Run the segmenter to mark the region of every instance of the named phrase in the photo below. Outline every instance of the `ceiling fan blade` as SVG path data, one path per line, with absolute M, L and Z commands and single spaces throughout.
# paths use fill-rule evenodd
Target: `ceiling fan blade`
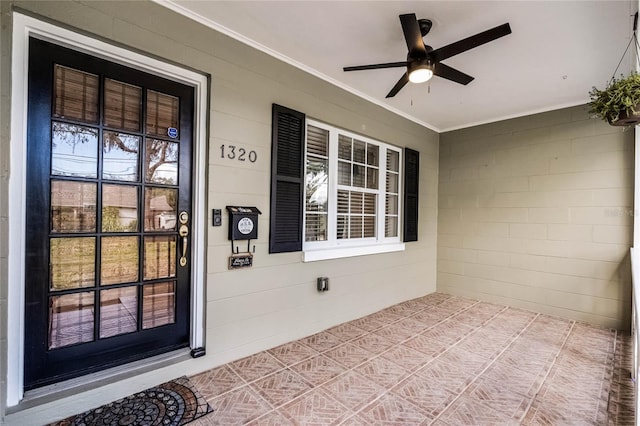
M 409 81 L 408 71 L 404 73 L 404 74 L 398 81 L 391 90 L 386 96 L 386 98 L 394 97 Z
M 475 78 L 442 63 L 437 63 L 434 70 L 434 75 L 444 78 L 463 85 L 466 85 L 472 81 Z
M 407 67 L 407 61 L 401 61 L 403 62 L 398 62 L 384 63 L 367 65 L 355 66 L 344 67 L 343 70 L 344 72 L 351 71 L 367 70 L 378 69 L 390 68 L 401 67 Z
M 446 59 L 499 38 L 507 35 L 511 33 L 511 29 L 509 23 L 504 24 L 469 37 L 458 41 L 430 52 L 429 55 L 436 63 Z
M 408 50 L 410 58 L 424 58 L 427 54 L 422 38 L 420 28 L 415 14 L 411 13 L 412 14 L 404 14 L 399 16 Z

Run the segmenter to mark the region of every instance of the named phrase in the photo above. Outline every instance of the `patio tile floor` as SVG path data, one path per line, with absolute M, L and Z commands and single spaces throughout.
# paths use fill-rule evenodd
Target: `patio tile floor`
M 194 422 L 195 426 L 248 424 L 255 425 L 414 425 L 545 424 L 634 424 L 634 386 L 630 378 L 631 346 L 629 334 L 514 308 L 438 293 L 398 304 L 370 315 L 193 376 L 191 380 L 216 411 Z

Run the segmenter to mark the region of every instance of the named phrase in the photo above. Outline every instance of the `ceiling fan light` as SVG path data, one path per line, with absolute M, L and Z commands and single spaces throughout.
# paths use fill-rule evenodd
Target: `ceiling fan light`
M 410 65 L 409 68 L 409 80 L 413 83 L 422 83 L 427 81 L 432 78 L 433 74 L 433 66 L 432 62 L 427 59 L 427 60 L 420 61 Z
M 419 68 L 412 71 L 409 75 L 409 80 L 413 83 L 422 83 L 427 81 L 433 77 L 433 71 L 427 68 Z

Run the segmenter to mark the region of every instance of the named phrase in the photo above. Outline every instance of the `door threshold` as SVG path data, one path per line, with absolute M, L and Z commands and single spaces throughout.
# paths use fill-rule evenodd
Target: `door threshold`
M 189 348 L 183 348 L 169 352 L 90 374 L 45 386 L 25 392 L 23 398 L 17 405 L 7 408 L 6 415 L 11 414 L 74 395 L 110 384 L 174 364 L 191 359 Z

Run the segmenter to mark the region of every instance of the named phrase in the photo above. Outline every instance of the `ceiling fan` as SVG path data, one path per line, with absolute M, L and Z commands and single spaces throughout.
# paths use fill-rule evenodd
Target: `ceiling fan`
M 344 67 L 344 71 L 354 71 L 402 67 L 408 68 L 405 73 L 386 96 L 388 98 L 395 96 L 409 81 L 419 83 L 427 81 L 434 75 L 465 85 L 473 81 L 473 77 L 444 64 L 441 61 L 509 34 L 511 30 L 509 22 L 434 50 L 431 46 L 424 45 L 423 37 L 428 34 L 432 26 L 432 21 L 428 19 L 417 19 L 415 13 L 399 15 L 408 51 L 406 61 Z

